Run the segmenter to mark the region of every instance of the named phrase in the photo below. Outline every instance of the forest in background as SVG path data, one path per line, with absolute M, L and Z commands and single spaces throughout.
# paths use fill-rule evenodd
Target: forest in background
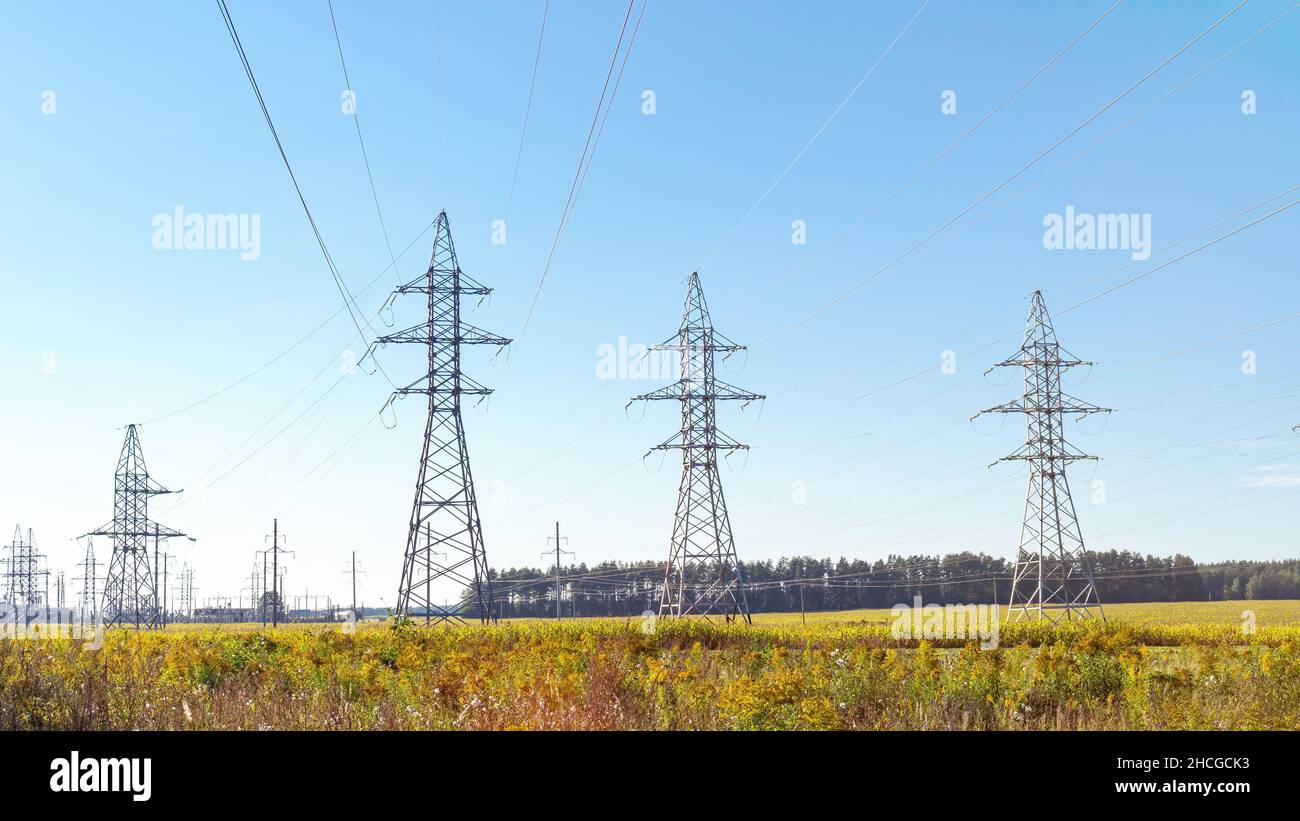
M 747 601 L 752 612 L 785 612 L 889 608 L 919 595 L 928 603 L 1005 603 L 1010 583 L 1011 562 L 981 553 L 964 552 L 942 556 L 922 555 L 896 556 L 874 561 L 802 557 L 741 563 Z M 1250 599 L 1300 599 L 1300 560 L 1231 562 L 1200 564 L 1181 554 L 1165 557 L 1113 550 L 1090 553 L 1094 577 L 1103 603 L 1239 600 Z M 662 562 L 604 562 L 596 564 L 576 564 L 560 567 L 563 616 L 632 616 L 657 606 L 664 571 Z M 543 617 L 555 615 L 555 566 L 547 569 L 519 568 L 491 572 L 500 617 Z

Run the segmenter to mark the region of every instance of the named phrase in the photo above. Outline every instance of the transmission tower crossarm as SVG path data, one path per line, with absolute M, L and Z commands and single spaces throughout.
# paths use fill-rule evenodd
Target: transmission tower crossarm
M 741 400 L 749 402 L 765 400 L 767 396 L 746 391 L 715 380 L 713 384 L 708 386 L 700 386 L 697 381 L 690 377 L 684 377 L 683 379 L 653 391 L 633 397 L 628 404 L 638 401 L 673 400 Z
M 626 405 L 630 407 L 634 403 L 638 401 L 673 400 L 677 400 L 681 398 L 682 394 L 682 390 L 679 383 L 674 383 L 649 392 L 632 397 Z
M 482 296 L 487 296 L 493 294 L 493 289 L 482 285 L 477 282 L 458 268 L 455 269 L 456 284 L 435 283 L 431 285 L 426 274 L 422 274 L 411 281 L 398 287 L 394 290 L 394 294 L 452 294 Z M 431 262 L 431 267 L 438 271 L 436 263 Z
M 1098 461 L 1100 457 L 1083 453 L 1068 443 L 1063 443 L 1062 450 L 1051 453 L 1040 453 L 1036 442 L 1031 441 L 1022 446 L 1013 453 L 1001 458 L 999 461 L 1083 461 L 1087 460 Z
M 1071 356 L 1067 358 L 1060 356 L 1060 352 L 1053 353 L 1049 356 L 1042 351 L 1036 351 L 1031 353 L 1024 353 L 996 363 L 993 367 L 1021 367 L 1037 365 L 1050 365 L 1063 370 L 1074 367 L 1095 365 L 1096 361 L 1078 359 Z
M 650 451 L 659 450 L 680 449 L 684 450 L 697 449 L 705 451 L 748 450 L 750 445 L 737 442 L 722 431 L 714 429 L 713 434 L 713 441 L 706 443 L 701 443 L 692 439 L 687 435 L 679 431 L 660 444 L 652 447 Z
M 728 354 L 747 350 L 747 346 L 736 344 L 724 339 L 724 344 L 718 344 L 716 338 L 721 335 L 714 332 L 715 339 L 701 344 L 685 345 L 679 341 L 679 336 L 675 335 L 662 342 L 650 346 L 650 350 L 657 351 L 682 351 L 684 347 L 692 350 L 705 351 Z
M 166 538 L 185 537 L 189 535 L 169 527 L 150 522 L 146 527 L 134 529 L 126 528 L 118 528 L 111 524 L 81 535 L 90 536 L 105 536 L 109 537 L 124 536 L 144 536 Z
M 83 534 L 75 538 L 79 538 L 93 536 L 109 536 L 113 535 L 113 524 L 111 521 Z
M 439 379 L 431 389 L 429 376 L 426 374 L 408 385 L 397 389 L 394 394 L 400 396 L 416 394 L 448 394 L 485 396 L 494 393 L 494 389 L 485 387 L 463 374 L 459 375 L 459 387 L 442 387 L 443 382 L 450 380 L 450 375 L 439 374 Z
M 766 399 L 765 395 L 753 393 L 744 389 L 738 388 L 721 381 L 715 379 L 713 387 L 713 398 L 720 400 L 728 400 L 761 401 Z
M 1088 404 L 1064 394 L 1060 394 L 1051 401 L 1044 401 L 1040 399 L 1032 401 L 1022 397 L 1005 403 L 982 410 L 976 416 L 987 413 L 1079 414 L 1085 416 L 1097 413 L 1112 413 L 1113 409 Z
M 426 345 L 431 343 L 441 345 L 464 344 L 487 344 L 502 347 L 510 344 L 512 340 L 484 331 L 466 323 L 460 323 L 459 332 L 452 334 L 430 334 L 427 321 L 395 333 L 381 336 L 376 339 L 376 344 L 382 345 L 393 344 L 419 344 Z

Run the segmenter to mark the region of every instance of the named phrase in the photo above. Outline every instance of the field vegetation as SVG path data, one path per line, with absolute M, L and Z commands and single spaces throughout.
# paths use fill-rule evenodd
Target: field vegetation
M 659 621 L 649 633 L 640 619 L 519 622 L 451 629 L 365 624 L 351 634 L 323 624 L 280 627 L 183 625 L 152 634 L 110 630 L 98 652 L 66 639 L 0 640 L 0 729 L 1220 729 L 1300 729 L 1300 601 L 1252 602 L 1258 629 L 1242 631 L 1241 602 L 1143 605 L 1110 608 L 1108 624 L 1006 624 L 996 650 L 963 640 L 896 640 L 889 631 L 887 610 L 824 614 L 766 614 L 751 628 L 693 620 Z

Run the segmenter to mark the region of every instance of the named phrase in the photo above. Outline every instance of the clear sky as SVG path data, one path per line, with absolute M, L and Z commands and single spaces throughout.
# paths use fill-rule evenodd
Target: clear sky
M 1027 4 L 955 2 L 804 3 L 650 0 L 595 155 L 530 322 L 509 363 L 485 347 L 466 351 L 465 372 L 498 392 L 464 414 L 491 565 L 536 564 L 557 519 L 579 561 L 665 557 L 679 470 L 673 454 L 640 456 L 674 431 L 678 414 L 665 402 L 623 410 L 626 400 L 663 382 L 597 378 L 599 346 L 662 341 L 676 330 L 687 275 L 698 266 L 717 328 L 751 350 L 719 367 L 727 382 L 768 395 L 763 407 L 724 407 L 719 422 L 753 450 L 730 457 L 722 472 L 741 558 L 800 554 L 863 557 L 973 549 L 1008 556 L 1016 546 L 1025 485 L 1023 463 L 987 464 L 1024 442 L 1020 417 L 969 417 L 1018 393 L 1018 373 L 983 370 L 1016 350 L 1031 290 L 1042 288 L 1063 345 L 1097 365 L 1071 373 L 1068 392 L 1118 412 L 1069 424 L 1072 442 L 1102 460 L 1073 466 L 1074 495 L 1088 546 L 1218 559 L 1295 557 L 1300 481 L 1300 284 L 1295 253 L 1299 206 L 1160 269 L 1160 265 L 1294 201 L 1300 178 L 1300 12 L 1287 0 L 1251 0 L 1083 128 L 917 250 L 891 263 L 1102 109 L 1240 2 L 1124 2 L 929 170 L 860 222 L 1106 12 L 1114 0 Z M 111 518 L 113 470 L 126 423 L 138 421 L 151 474 L 184 495 L 155 501 L 156 518 L 199 539 L 170 549 L 195 568 L 196 598 L 240 595 L 274 516 L 290 541 L 289 592 L 345 595 L 344 567 L 356 549 L 365 602 L 393 604 L 423 429 L 419 399 L 398 403 L 394 430 L 372 420 L 390 391 L 384 377 L 357 372 L 329 391 L 359 343 L 346 313 L 234 388 L 176 414 L 274 359 L 342 306 L 214 3 L 12 3 L 0 36 L 0 238 L 3 293 L 0 528 L 30 527 L 54 569 L 78 576 L 79 535 Z M 544 3 L 337 1 L 336 16 L 380 202 L 396 253 L 447 209 L 463 270 L 497 290 L 467 320 L 518 338 L 575 174 L 627 6 L 621 2 L 551 1 L 505 246 L 492 244 L 492 221 L 505 218 Z M 394 280 L 385 246 L 351 117 L 340 111 L 344 84 L 326 2 L 230 2 L 230 8 L 288 155 L 339 270 L 367 312 L 379 308 Z M 259 251 L 155 249 L 155 217 L 175 210 L 258 216 Z M 1045 217 L 1074 212 L 1149 217 L 1149 249 L 1047 249 Z M 381 353 L 384 369 L 399 383 L 420 375 L 420 351 L 407 347 Z M 431 233 L 398 261 L 402 279 L 424 270 Z M 397 304 L 398 326 L 418 319 L 418 298 Z M 1147 270 L 1150 276 L 1066 310 Z

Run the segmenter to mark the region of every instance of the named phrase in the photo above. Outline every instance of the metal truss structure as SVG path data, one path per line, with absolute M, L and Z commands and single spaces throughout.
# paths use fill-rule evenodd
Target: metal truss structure
M 396 289 L 393 296 L 421 293 L 427 297 L 427 318 L 417 325 L 377 339 L 375 344 L 419 344 L 427 347 L 427 373 L 415 382 L 396 391 L 391 399 L 410 394 L 428 395 L 428 413 L 396 607 L 398 618 L 423 618 L 426 623 L 464 623 L 474 617 L 485 623 L 495 619 L 492 589 L 462 418 L 462 396 L 484 397 L 492 392 L 461 371 L 461 345 L 507 345 L 512 341 L 479 329 L 461 320 L 461 297 L 486 297 L 492 291 L 463 273 L 459 266 L 445 210 L 437 217 L 431 262 L 425 274 Z M 436 586 L 448 582 L 459 585 L 459 600 L 452 604 L 438 604 Z
M 44 555 L 35 548 L 32 532 L 29 528 L 24 540 L 21 526 L 16 526 L 11 544 L 7 546 L 7 556 L 3 559 L 5 584 L 3 601 L 19 608 L 34 608 L 48 605 L 48 583 L 49 571 L 41 566 Z
M 86 535 L 109 537 L 113 540 L 101 611 L 104 625 L 152 629 L 162 626 L 162 615 L 159 599 L 158 552 L 160 540 L 187 535 L 153 521 L 148 516 L 148 501 L 153 496 L 172 493 L 149 476 L 136 426 L 128 424 L 124 443 L 115 472 L 113 520 Z
M 673 384 L 631 400 L 675 400 L 681 403 L 681 430 L 653 450 L 681 450 L 682 472 L 659 612 L 661 616 L 722 615 L 726 621 L 751 620 L 718 468 L 718 452 L 748 449 L 717 429 L 715 404 L 720 400 L 760 401 L 766 397 L 736 388 L 715 378 L 715 354 L 729 355 L 745 349 L 714 330 L 697 271 L 689 276 L 681 325 L 675 337 L 652 349 L 656 351 L 674 351 L 680 358 L 680 379 Z
M 1090 405 L 1062 392 L 1061 375 L 1070 368 L 1091 363 L 1076 358 L 1060 346 L 1040 291 L 1034 291 L 1023 343 L 1018 353 L 995 366 L 1023 368 L 1024 394 L 1019 398 L 980 413 L 1025 413 L 1028 429 L 1025 444 L 1003 460 L 1026 461 L 1029 467 L 1028 491 L 1007 616 L 1009 621 L 1046 618 L 1056 622 L 1104 616 L 1065 472 L 1070 461 L 1097 459 L 1069 446 L 1064 437 L 1065 416 L 1109 413 L 1110 409 Z

